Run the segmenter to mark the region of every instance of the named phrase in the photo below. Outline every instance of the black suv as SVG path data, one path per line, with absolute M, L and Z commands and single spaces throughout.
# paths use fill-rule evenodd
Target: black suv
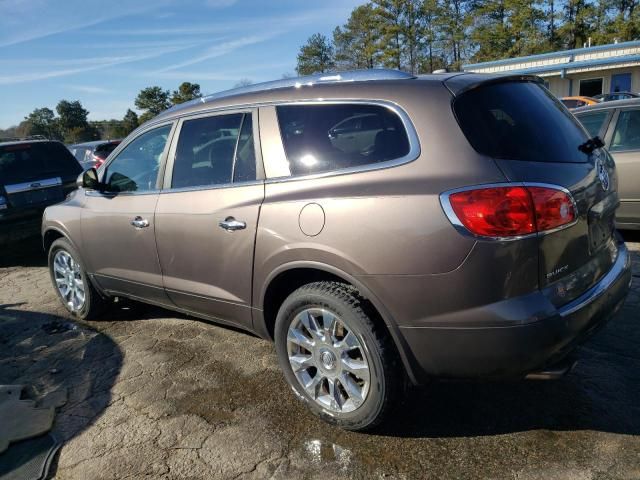
M 76 188 L 76 178 L 83 169 L 64 145 L 58 141 L 40 140 L 14 140 L 0 142 L 0 244 L 15 240 L 39 233 L 43 210 L 48 206 L 62 201 L 69 192 Z

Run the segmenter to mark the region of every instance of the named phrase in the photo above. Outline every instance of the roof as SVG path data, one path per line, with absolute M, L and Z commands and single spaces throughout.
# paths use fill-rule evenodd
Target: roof
M 21 140 L 0 141 L 0 147 L 12 145 L 30 144 L 37 143 L 48 143 L 52 142 L 61 143 L 56 140 L 42 139 L 24 139 L 22 140 Z
M 587 111 L 605 110 L 624 107 L 636 107 L 640 106 L 640 98 L 633 98 L 631 99 L 627 99 L 610 101 L 606 102 L 600 102 L 596 104 L 577 108 L 572 111 L 574 114 Z
M 493 72 L 502 71 L 516 73 L 535 73 L 540 74 L 558 72 L 567 69 L 575 70 L 596 67 L 605 67 L 622 63 L 633 63 L 640 62 L 640 41 L 631 41 L 618 43 L 552 52 L 543 54 L 512 58 L 466 65 L 462 66 L 464 71 L 489 71 Z
M 86 142 L 69 145 L 69 148 L 84 147 L 93 147 L 98 146 L 104 144 L 120 142 L 123 141 L 120 139 L 111 139 L 107 140 L 102 140 Z
M 456 95 L 478 84 L 509 79 L 523 79 L 529 81 L 539 81 L 536 77 L 516 75 L 503 75 L 472 74 L 460 72 L 414 76 L 397 70 L 374 69 L 370 70 L 359 70 L 294 78 L 262 83 L 220 92 L 178 105 L 163 112 L 148 122 L 149 124 L 197 112 L 219 108 L 244 107 L 261 104 L 329 99 L 356 100 L 360 99 L 393 101 L 407 86 L 418 87 L 436 86 L 441 88 L 445 86 L 451 94 Z

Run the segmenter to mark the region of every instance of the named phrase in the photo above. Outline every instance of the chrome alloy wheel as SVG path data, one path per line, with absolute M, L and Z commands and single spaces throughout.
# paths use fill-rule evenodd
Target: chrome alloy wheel
M 296 315 L 289 326 L 287 338 L 287 350 L 290 365 L 297 379 L 310 397 L 321 406 L 333 412 L 343 413 L 352 412 L 362 405 L 366 398 L 370 387 L 370 371 L 365 351 L 355 334 L 335 315 L 325 309 L 309 307 Z
M 60 250 L 55 253 L 53 264 L 53 271 L 56 287 L 70 310 L 74 312 L 81 310 L 85 302 L 85 289 L 79 265 L 67 251 Z

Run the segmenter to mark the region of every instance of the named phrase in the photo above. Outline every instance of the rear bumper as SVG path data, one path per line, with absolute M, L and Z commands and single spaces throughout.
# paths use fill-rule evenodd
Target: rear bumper
M 473 317 L 483 319 L 472 326 L 456 326 L 400 327 L 400 331 L 415 362 L 415 373 L 419 382 L 431 376 L 458 378 L 501 377 L 521 377 L 560 360 L 614 315 L 623 303 L 629 290 L 631 279 L 631 261 L 626 246 L 621 242 L 618 246 L 618 255 L 612 268 L 593 287 L 571 302 L 558 308 L 554 307 L 542 292 L 510 299 L 473 310 Z M 456 314 L 468 317 L 469 313 L 462 311 Z

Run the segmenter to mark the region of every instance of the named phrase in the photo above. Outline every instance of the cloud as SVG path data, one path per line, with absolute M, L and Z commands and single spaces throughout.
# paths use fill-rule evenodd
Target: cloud
M 78 91 L 83 93 L 94 94 L 106 94 L 111 92 L 111 90 L 101 87 L 86 85 L 67 85 L 66 87 L 72 90 Z
M 205 0 L 205 5 L 212 8 L 225 8 L 233 5 L 238 2 L 236 1 L 238 0 Z
M 202 62 L 207 60 L 225 55 L 243 47 L 263 42 L 278 35 L 281 32 L 273 32 L 268 34 L 250 36 L 215 44 L 213 45 L 203 52 L 185 61 L 157 70 L 156 73 L 160 73 L 175 70 Z
M 61 1 L 33 0 L 0 0 L 0 47 L 4 47 L 34 40 L 61 33 L 88 28 L 108 21 L 128 16 L 144 13 L 167 4 L 171 0 L 158 0 L 144 5 L 140 3 L 126 0 L 110 0 L 109 7 L 105 9 L 102 3 L 95 0 L 67 0 Z
M 183 48 L 168 48 L 164 49 L 158 49 L 148 52 L 133 55 L 114 57 L 106 57 L 90 59 L 81 59 L 59 60 L 57 66 L 67 68 L 49 69 L 6 75 L 0 75 L 0 85 L 4 85 L 35 81 L 71 75 L 112 67 L 118 65 L 150 59 L 181 50 Z M 42 68 L 42 65 L 33 64 L 33 66 Z

